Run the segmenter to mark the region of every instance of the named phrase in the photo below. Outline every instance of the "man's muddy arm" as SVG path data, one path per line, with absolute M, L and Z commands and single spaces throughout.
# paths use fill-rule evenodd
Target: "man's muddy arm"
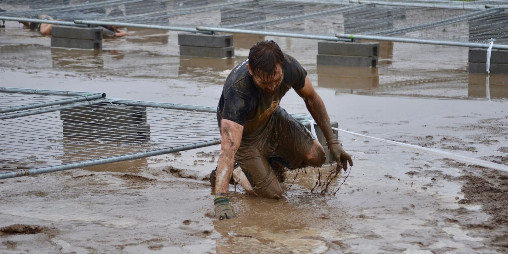
M 215 193 L 227 193 L 229 186 L 229 182 L 232 175 L 234 164 L 234 158 L 237 151 L 240 145 L 243 131 L 243 126 L 239 124 L 232 121 L 225 119 L 221 119 L 221 151 L 218 160 L 218 164 L 216 172 Z
M 297 91 L 297 92 L 304 100 L 307 108 L 323 133 L 327 141 L 327 145 L 334 155 L 334 156 L 339 166 L 340 164 L 345 171 L 347 168 L 347 161 L 352 167 L 353 163 L 350 155 L 344 151 L 339 142 L 335 137 L 330 123 L 330 119 L 323 101 L 319 95 L 315 90 L 308 76 L 307 76 L 305 80 L 305 84 L 303 88 Z
M 319 127 L 322 131 L 327 141 L 330 142 L 335 139 L 333 132 L 331 128 L 330 120 L 324 103 L 321 98 L 317 93 L 314 88 L 308 76 L 306 76 L 305 84 L 303 88 L 297 91 L 297 92 L 304 100 L 307 108 L 316 122 Z

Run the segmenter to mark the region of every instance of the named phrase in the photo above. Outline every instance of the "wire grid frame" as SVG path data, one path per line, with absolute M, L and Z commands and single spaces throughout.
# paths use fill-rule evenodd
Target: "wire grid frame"
M 41 14 L 52 16 L 56 20 L 70 21 L 77 20 L 108 22 L 116 22 L 124 24 L 140 24 L 193 29 L 200 26 L 270 31 L 333 36 L 337 34 L 359 34 L 389 36 L 394 35 L 418 39 L 434 39 L 467 42 L 488 43 L 490 39 L 495 39 L 499 44 L 508 43 L 508 3 L 501 1 L 461 1 L 443 0 L 425 1 L 421 0 L 397 1 L 392 0 L 366 1 L 274 1 L 262 0 L 258 1 L 236 0 L 225 1 L 213 0 L 182 0 L 178 1 L 148 0 L 92 0 L 66 4 L 68 1 L 56 0 L 50 1 L 46 0 L 3 1 L 8 4 L 1 16 L 38 18 Z M 449 33 L 455 29 L 462 30 L 456 33 Z M 491 6 L 486 10 L 485 6 Z
M 104 98 L 106 94 L 100 93 L 74 92 L 43 90 L 25 89 L 0 87 L 0 119 L 3 119 L 15 117 L 22 115 L 33 114 L 43 111 L 49 111 L 56 107 L 64 104 L 77 103 L 84 101 L 91 101 Z
M 170 152 L 175 148 L 182 148 L 186 150 L 220 143 L 219 130 L 216 123 L 216 114 L 210 110 L 175 109 L 163 104 L 154 103 L 149 106 L 144 105 L 140 102 L 131 102 L 127 105 L 113 100 L 104 100 L 99 103 L 85 105 L 81 104 L 47 112 L 0 120 L 0 179 L 24 175 L 28 175 L 28 170 L 45 169 L 42 173 L 132 159 Z

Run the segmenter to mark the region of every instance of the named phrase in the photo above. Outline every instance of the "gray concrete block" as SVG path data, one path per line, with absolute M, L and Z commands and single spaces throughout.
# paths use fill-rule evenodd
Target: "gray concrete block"
M 51 47 L 73 48 L 84 49 L 102 50 L 102 40 L 89 40 L 77 39 L 69 38 L 51 37 Z
M 84 140 L 92 139 L 105 141 L 134 140 L 148 140 L 150 137 L 150 126 L 147 122 L 146 108 L 141 106 L 135 106 L 103 104 L 96 104 L 88 106 L 82 106 L 60 110 L 60 118 L 63 122 L 63 130 L 64 138 L 70 138 Z
M 69 121 L 102 125 L 107 126 L 120 126 L 132 124 L 145 124 L 147 121 L 146 108 L 141 106 L 116 105 L 100 104 L 95 104 L 90 106 L 82 106 L 65 109 L 60 110 L 60 119 L 63 121 Z
M 183 33 L 179 33 L 178 36 L 178 44 L 181 46 L 207 47 L 211 48 L 215 48 L 232 47 L 233 45 L 233 37 L 231 34 L 215 35 L 199 34 Z
M 470 62 L 468 67 L 469 73 L 487 73 L 486 68 L 486 63 L 472 63 Z M 508 74 L 508 64 L 491 64 L 490 67 L 490 73 L 493 74 Z
M 103 40 L 103 29 L 100 27 L 83 27 L 61 26 L 53 26 L 51 32 L 52 37 L 67 38 L 79 39 L 94 40 Z
M 195 56 L 202 57 L 223 58 L 230 58 L 234 57 L 234 47 L 224 47 L 220 48 L 210 47 L 185 46 L 184 46 L 180 46 L 180 55 L 183 56 Z
M 329 55 L 355 56 L 372 57 L 377 57 L 379 52 L 379 42 L 360 42 L 362 43 L 354 42 L 335 42 L 319 41 L 318 44 L 318 54 Z
M 376 67 L 377 65 L 378 58 L 373 56 L 369 57 L 351 56 L 332 55 L 318 54 L 317 57 L 317 65 L 329 65 L 357 67 Z
M 473 49 L 469 49 L 469 60 L 467 60 L 471 63 L 486 63 L 487 57 L 487 49 L 481 49 L 475 48 Z M 491 54 L 491 58 L 490 60 L 491 64 L 508 64 L 508 50 L 504 50 L 492 49 Z

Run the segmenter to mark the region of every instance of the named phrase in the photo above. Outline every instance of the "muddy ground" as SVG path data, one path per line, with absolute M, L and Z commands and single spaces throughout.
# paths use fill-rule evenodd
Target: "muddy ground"
M 208 175 L 215 166 L 219 150 L 218 146 L 112 164 L 39 175 L 0 180 L 0 253 L 356 253 L 508 253 L 508 173 L 398 145 L 339 132 L 340 140 L 353 157 L 355 164 L 344 184 L 337 190 L 345 175 L 330 188 L 336 195 L 311 193 L 319 172 L 326 174 L 334 165 L 288 173 L 284 198 L 277 201 L 251 197 L 231 184 L 231 201 L 239 218 L 220 222 L 213 218 L 213 203 Z M 249 45 L 259 39 L 275 39 L 284 50 L 301 61 L 326 104 L 331 118 L 343 129 L 366 135 L 425 147 L 508 166 L 508 104 L 505 85 L 496 86 L 487 97 L 485 86 L 473 82 L 467 71 L 467 48 L 394 43 L 383 43 L 379 65 L 373 79 L 370 72 L 349 77 L 330 77 L 330 72 L 316 66 L 317 41 L 274 37 L 235 36 L 236 58 L 219 60 L 178 57 L 177 33 L 130 29 L 131 36 L 114 40 L 105 40 L 102 53 L 50 48 L 50 39 L 24 29 L 16 22 L 8 22 L 0 31 L 0 85 L 8 87 L 99 92 L 105 92 L 109 98 L 118 98 L 215 106 L 220 95 L 222 83 L 232 67 L 246 58 Z M 291 91 L 281 103 L 290 113 L 306 113 L 305 106 L 295 93 Z M 348 70 L 359 74 L 365 70 Z

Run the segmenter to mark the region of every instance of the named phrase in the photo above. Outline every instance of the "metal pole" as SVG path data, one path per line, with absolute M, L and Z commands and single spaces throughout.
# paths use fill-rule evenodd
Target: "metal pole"
M 45 113 L 56 111 L 64 109 L 77 107 L 80 106 L 87 106 L 100 103 L 107 102 L 109 101 L 105 99 L 103 100 L 96 99 L 96 100 L 89 101 L 85 102 L 69 104 L 63 106 L 43 108 L 15 113 L 11 113 L 0 115 L 0 120 L 16 118 L 26 116 Z
M 436 8 L 455 9 L 476 10 L 480 9 L 500 7 L 504 8 L 504 5 L 480 5 L 473 2 L 457 1 L 453 2 L 439 3 L 411 3 L 405 2 L 383 1 L 361 0 L 349 0 L 349 4 L 370 4 L 387 5 L 396 6 L 415 7 Z
M 50 90 L 29 89 L 23 88 L 2 87 L 0 87 L 0 92 L 7 93 L 21 93 L 32 94 L 51 95 L 55 95 L 76 96 L 87 96 L 92 94 L 96 94 L 97 93 L 85 92 L 66 91 Z
M 74 20 L 74 23 L 78 24 L 95 25 L 107 25 L 111 26 L 130 27 L 141 28 L 156 29 L 165 30 L 180 31 L 198 33 L 199 31 L 194 28 L 186 27 L 164 26 L 157 25 L 139 24 L 130 23 L 118 22 L 98 21 L 92 20 Z
M 122 161 L 136 159 L 153 156 L 183 151 L 220 144 L 220 139 L 213 139 L 215 140 L 206 141 L 189 145 L 186 145 L 170 148 L 134 154 L 107 158 L 75 163 L 61 165 L 57 166 L 34 169 L 13 171 L 13 172 L 0 173 L 0 179 L 4 179 L 17 177 L 31 175 L 60 171 L 71 169 L 91 166 Z
M 201 26 L 195 28 L 199 31 L 224 32 L 233 33 L 249 34 L 262 35 L 285 37 L 299 38 L 308 39 L 313 39 L 333 41 L 348 41 L 348 39 L 343 39 L 332 36 L 314 35 L 300 34 L 292 33 L 274 32 L 255 30 L 236 29 L 216 27 L 207 27 Z
M 71 26 L 79 26 L 83 27 L 87 25 L 82 25 L 74 23 L 75 22 L 61 21 L 53 20 L 41 19 L 21 18 L 4 16 L 0 16 L 0 20 L 18 21 L 25 22 L 41 23 L 50 24 L 60 25 Z
M 46 107 L 50 106 L 66 104 L 77 102 L 94 100 L 98 99 L 105 98 L 105 93 L 101 93 L 103 94 L 97 94 L 86 96 L 81 96 L 81 97 L 65 99 L 53 101 L 49 102 L 32 104 L 21 106 L 11 107 L 4 109 L 0 109 L 0 113 L 5 113 L 29 109 Z
M 466 47 L 483 48 L 487 48 L 491 45 L 489 44 L 474 43 L 460 42 L 447 41 L 431 40 L 416 39 L 408 38 L 394 37 L 378 36 L 366 35 L 340 34 L 335 34 L 336 37 L 344 39 L 349 38 L 350 40 L 359 39 L 373 40 L 386 41 L 398 42 L 411 43 L 427 44 L 442 45 L 453 46 Z M 498 45 L 493 45 L 493 48 L 500 49 L 508 49 L 508 45 Z
M 161 103 L 145 101 L 122 100 L 115 99 L 111 99 L 111 103 L 128 105 L 135 106 L 155 107 L 162 108 L 171 109 L 186 110 L 203 112 L 216 113 L 216 109 L 215 107 L 211 107 L 192 105 L 179 104 L 167 103 Z

